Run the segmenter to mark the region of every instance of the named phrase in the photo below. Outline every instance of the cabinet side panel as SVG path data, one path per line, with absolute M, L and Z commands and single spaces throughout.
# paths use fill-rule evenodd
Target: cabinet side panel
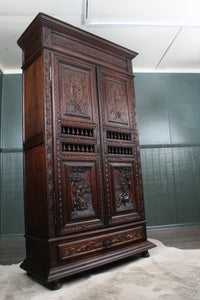
M 47 235 L 48 231 L 48 224 L 47 220 L 48 220 L 47 212 L 48 212 L 46 200 L 45 179 L 44 151 L 44 146 L 40 145 L 29 150 L 25 152 L 25 174 L 26 178 L 25 195 L 25 213 L 26 217 L 25 221 L 26 225 L 26 233 L 39 235 L 43 236 Z
M 44 117 L 43 106 L 43 101 L 44 97 L 43 93 L 44 89 L 43 78 L 44 78 L 43 69 L 43 59 L 41 55 L 37 60 L 28 67 L 24 72 L 24 100 L 25 98 L 24 108 L 25 136 L 25 140 L 29 139 L 43 132 Z
M 48 209 L 46 191 L 46 165 L 45 160 L 44 127 L 44 59 L 42 54 L 26 69 L 24 70 L 23 79 L 24 90 L 23 109 L 23 131 L 24 145 L 24 184 L 25 206 L 25 219 L 26 233 L 33 235 L 48 236 Z

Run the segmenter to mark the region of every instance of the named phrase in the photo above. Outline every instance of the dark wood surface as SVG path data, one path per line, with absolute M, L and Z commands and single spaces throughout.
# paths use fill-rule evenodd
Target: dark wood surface
M 156 239 L 162 242 L 165 246 L 174 247 L 181 249 L 200 249 L 200 225 L 199 227 L 195 227 L 173 228 L 169 229 L 149 230 L 147 232 L 148 238 L 152 239 Z M 25 254 L 25 239 L 21 237 L 22 238 L 4 238 L 0 239 L 0 264 L 3 265 L 15 264 L 23 261 Z
M 18 40 L 19 45 L 23 51 L 23 112 L 24 182 L 26 257 L 21 266 L 27 272 L 45 284 L 94 268 L 139 254 L 146 256 L 149 249 L 155 246 L 147 240 L 140 155 L 133 76 L 131 60 L 135 57 L 136 53 L 43 14 L 39 14 Z

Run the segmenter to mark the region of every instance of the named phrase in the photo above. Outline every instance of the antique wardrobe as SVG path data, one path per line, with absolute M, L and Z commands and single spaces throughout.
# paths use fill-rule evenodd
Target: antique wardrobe
M 24 169 L 25 221 L 26 257 L 21 267 L 42 283 L 52 288 L 59 287 L 60 279 L 96 267 L 140 253 L 144 256 L 148 255 L 148 250 L 154 245 L 147 241 L 138 132 L 137 128 L 132 67 L 132 61 L 136 53 L 44 14 L 40 12 L 17 42 L 23 51 L 23 127 Z

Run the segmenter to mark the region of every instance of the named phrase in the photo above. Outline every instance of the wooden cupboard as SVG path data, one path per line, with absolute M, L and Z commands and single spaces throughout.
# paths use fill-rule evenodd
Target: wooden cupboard
M 21 267 L 44 284 L 56 288 L 62 278 L 140 253 L 145 256 L 154 245 L 147 240 L 142 181 L 140 154 L 134 91 L 134 77 L 132 73 L 132 59 L 138 54 L 120 46 L 41 13 L 40 12 L 17 42 L 23 51 L 23 128 L 25 219 L 26 257 Z

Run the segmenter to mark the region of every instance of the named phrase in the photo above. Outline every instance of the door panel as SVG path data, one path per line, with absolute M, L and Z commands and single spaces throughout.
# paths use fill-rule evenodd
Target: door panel
M 60 63 L 61 89 L 61 113 L 62 117 L 66 116 L 68 117 L 70 116 L 92 120 L 92 102 L 91 87 L 90 80 L 92 76 L 92 69 L 83 68 L 75 66 L 70 65 L 70 66 L 65 63 Z
M 105 76 L 104 80 L 104 84 L 106 101 L 107 121 L 107 122 L 114 123 L 124 124 L 128 125 L 129 123 L 128 109 L 126 108 L 128 107 L 127 103 L 126 82 L 126 81 L 119 80 L 111 78 L 106 78 Z
M 129 101 L 129 85 L 130 79 L 129 77 L 112 73 L 111 72 L 104 71 L 100 73 L 101 79 L 100 81 L 102 94 L 104 95 L 104 105 L 105 121 L 104 119 L 105 124 L 116 126 L 122 126 L 124 125 L 128 127 L 130 126 L 130 122 Z
M 57 230 L 58 234 L 63 234 L 82 231 L 104 227 L 104 205 L 100 139 L 99 132 L 99 112 L 97 99 L 96 72 L 95 66 L 85 63 L 78 59 L 68 59 L 64 56 L 60 55 L 54 55 L 54 67 L 53 71 L 54 79 L 53 93 L 54 97 L 54 131 L 55 133 L 54 146 L 56 200 L 57 206 Z
M 139 220 L 145 217 L 141 213 L 141 201 L 142 195 L 138 190 L 138 176 L 136 176 L 138 166 L 137 155 L 137 147 L 135 139 L 136 130 L 135 129 L 135 120 L 132 83 L 132 75 L 120 74 L 101 68 L 98 71 L 99 95 L 100 104 L 102 112 L 102 119 L 101 117 L 102 126 L 103 146 L 104 144 L 103 153 L 104 169 L 106 181 L 105 190 L 106 188 L 106 195 L 105 193 L 108 221 L 110 225 Z

